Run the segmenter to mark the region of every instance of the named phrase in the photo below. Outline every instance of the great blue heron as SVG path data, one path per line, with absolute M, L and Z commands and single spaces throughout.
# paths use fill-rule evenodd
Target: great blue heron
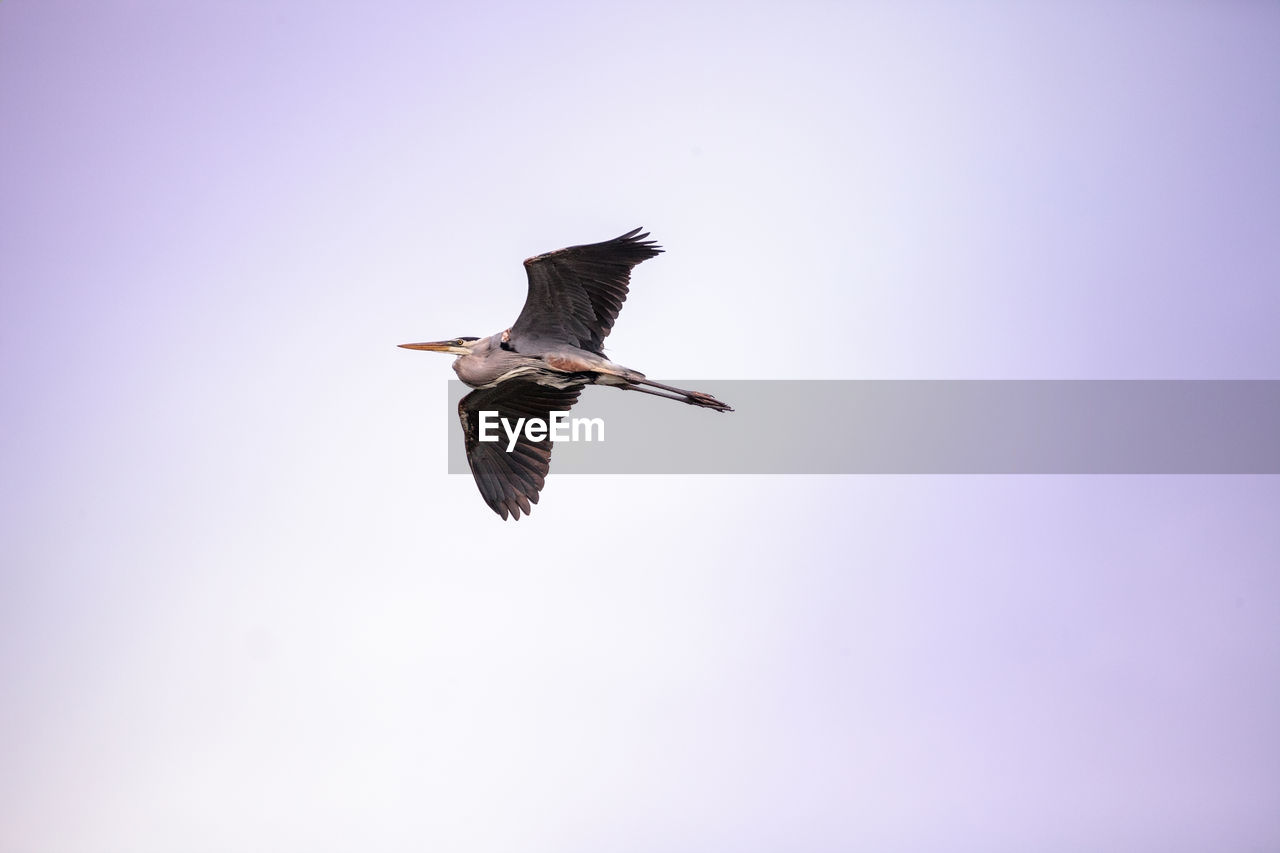
M 463 337 L 437 342 L 402 344 L 403 348 L 458 354 L 453 367 L 459 378 L 474 390 L 458 404 L 468 462 L 484 501 L 504 519 L 529 514 L 544 484 L 552 447 L 551 437 L 536 442 L 523 434 L 510 452 L 504 442 L 480 442 L 479 412 L 498 412 L 497 417 L 513 423 L 519 418 L 549 420 L 552 413 L 569 411 L 585 385 L 598 384 L 642 392 L 724 412 L 733 409 L 709 394 L 681 389 L 649 380 L 641 373 L 608 360 L 601 348 L 627 296 L 631 268 L 663 251 L 638 228 L 609 241 L 566 248 L 526 259 L 528 294 L 520 315 L 509 329 L 485 338 Z

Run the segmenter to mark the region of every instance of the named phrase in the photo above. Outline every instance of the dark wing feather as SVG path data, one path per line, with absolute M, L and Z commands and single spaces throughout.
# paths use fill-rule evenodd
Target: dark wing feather
M 532 504 L 537 503 L 549 467 L 552 445 L 550 438 L 531 443 L 522 433 L 511 453 L 506 450 L 509 440 L 504 429 L 498 425 L 499 442 L 480 442 L 479 416 L 481 411 L 494 411 L 514 427 L 518 419 L 535 417 L 549 422 L 551 412 L 569 410 L 577 401 L 581 387 L 560 389 L 517 378 L 505 381 L 494 387 L 474 391 L 463 397 L 459 404 L 459 414 L 463 429 L 466 453 L 473 476 L 485 502 L 505 520 L 509 515 L 518 520 L 522 513 L 529 515 Z
M 550 343 L 567 343 L 602 355 L 603 341 L 608 335 L 627 296 L 631 270 L 637 264 L 662 252 L 660 247 L 638 228 L 614 239 L 600 243 L 570 247 L 530 258 L 524 262 L 528 279 L 528 295 L 521 313 L 511 328 L 511 342 L 517 351 L 534 352 Z

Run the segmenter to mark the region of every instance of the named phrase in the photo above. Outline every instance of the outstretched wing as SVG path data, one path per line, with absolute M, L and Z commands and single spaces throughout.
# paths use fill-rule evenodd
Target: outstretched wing
M 509 438 L 499 419 L 496 429 L 489 429 L 489 435 L 498 434 L 498 441 L 480 442 L 480 412 L 494 412 L 514 429 L 519 419 L 538 418 L 549 423 L 550 413 L 569 410 L 577 401 L 582 387 L 560 389 L 517 378 L 502 382 L 493 387 L 474 391 L 463 397 L 459 404 L 459 414 L 463 429 L 467 458 L 476 483 L 486 503 L 505 520 L 510 515 L 519 520 L 521 513 L 530 514 L 532 503 L 537 503 L 549 467 L 552 444 L 550 437 L 538 442 L 530 442 L 522 431 L 513 451 L 507 452 Z
M 602 346 L 627 296 L 631 270 L 637 264 L 662 252 L 660 247 L 638 228 L 615 239 L 599 243 L 571 247 L 533 257 L 524 261 L 528 279 L 528 295 L 522 311 L 510 331 L 512 345 L 517 351 L 534 352 L 550 343 L 567 343 L 601 355 Z

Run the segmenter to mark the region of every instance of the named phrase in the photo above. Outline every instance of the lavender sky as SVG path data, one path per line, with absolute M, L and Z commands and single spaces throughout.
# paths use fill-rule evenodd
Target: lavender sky
M 567 4 L 0 2 L 0 851 L 424 850 L 493 851 L 1224 851 L 1280 848 L 1280 481 L 1267 477 L 553 477 L 531 519 L 503 525 L 464 478 L 445 475 L 447 359 L 398 350 L 398 342 L 492 333 L 510 324 L 524 296 L 522 257 L 647 226 L 668 252 L 640 268 L 609 352 L 658 379 L 1280 378 L 1280 7 L 1272 3 L 877 3 Z

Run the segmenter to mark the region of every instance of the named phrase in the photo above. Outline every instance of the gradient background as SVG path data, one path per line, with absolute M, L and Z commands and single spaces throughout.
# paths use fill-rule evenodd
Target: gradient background
M 469 479 L 445 475 L 445 359 L 395 349 L 398 342 L 497 332 L 519 312 L 526 255 L 647 226 L 669 251 L 641 268 L 610 353 L 655 378 L 1277 378 L 1280 373 L 1280 6 L 1273 3 L 556 4 L 25 2 L 0 3 L 0 482 L 0 850 L 926 851 L 1280 850 L 1280 478 L 1266 477 L 553 477 L 532 519 L 504 524 L 485 508 Z

